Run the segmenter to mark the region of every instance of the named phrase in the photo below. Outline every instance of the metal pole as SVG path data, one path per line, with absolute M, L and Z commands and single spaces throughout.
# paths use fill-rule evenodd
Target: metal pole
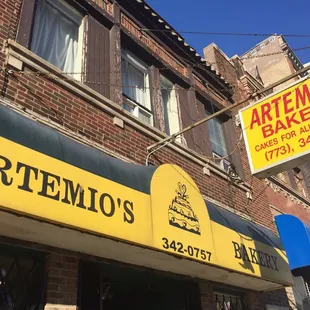
M 159 141 L 148 147 L 147 148 L 148 152 L 158 146 L 164 143 L 172 140 L 172 142 L 174 141 L 176 137 L 202 124 L 207 121 L 224 113 L 241 105 L 249 100 L 254 98 L 254 97 L 263 93 L 293 78 L 310 70 L 310 65 L 306 67 L 270 85 L 250 95 L 245 99 L 241 101 L 224 108 L 218 111 L 213 114 L 206 117 L 196 122 L 189 126 L 174 134 Z

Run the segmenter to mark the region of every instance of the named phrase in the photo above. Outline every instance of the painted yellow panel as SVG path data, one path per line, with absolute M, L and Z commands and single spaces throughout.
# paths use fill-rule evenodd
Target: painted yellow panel
M 157 168 L 151 181 L 151 196 L 98 176 L 0 137 L 0 204 L 3 208 L 62 225 L 127 241 L 204 263 L 285 284 L 290 284 L 290 273 L 285 253 L 280 250 L 249 239 L 249 237 L 239 234 L 235 231 L 210 220 L 207 208 L 199 189 L 189 175 L 176 165 L 165 164 Z
M 213 263 L 215 260 L 215 255 L 209 215 L 204 201 L 198 188 L 190 176 L 177 166 L 165 164 L 159 167 L 154 173 L 151 184 L 151 201 L 153 224 L 154 247 L 171 253 L 204 262 Z
M 5 208 L 68 226 L 134 242 L 139 244 L 152 245 L 152 236 L 150 202 L 150 196 L 98 176 L 55 159 L 0 137 L 0 204 Z
M 264 177 L 297 166 L 305 157 L 309 158 L 310 142 L 310 79 L 308 78 L 287 87 L 282 91 L 278 92 L 243 109 L 240 112 L 241 121 L 244 132 L 252 173 Z
M 212 221 L 211 223 L 215 246 L 217 259 L 215 263 L 219 266 L 242 273 L 280 283 L 292 284 L 292 278 L 285 251 L 254 240 L 251 238 L 238 232 Z

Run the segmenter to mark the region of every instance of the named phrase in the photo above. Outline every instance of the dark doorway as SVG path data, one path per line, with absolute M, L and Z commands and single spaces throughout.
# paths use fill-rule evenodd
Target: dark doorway
M 44 283 L 44 254 L 34 251 L 0 244 L 0 310 L 41 310 L 43 307 L 43 300 L 42 295 Z
M 102 264 L 83 262 L 80 264 L 81 268 L 79 291 L 81 310 L 142 310 L 146 309 L 153 310 L 195 310 L 200 309 L 199 294 L 196 283 L 186 280 L 174 278 L 169 276 L 156 273 L 148 269 L 143 270 L 132 267 L 121 267 L 115 264 Z

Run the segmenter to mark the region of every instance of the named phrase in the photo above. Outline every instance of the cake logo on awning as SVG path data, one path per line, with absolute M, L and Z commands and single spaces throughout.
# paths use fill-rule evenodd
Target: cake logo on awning
M 195 234 L 200 235 L 201 234 L 199 221 L 196 215 L 193 210 L 189 201 L 189 195 L 187 195 L 187 190 L 186 185 L 179 182 L 178 184 L 178 188 L 176 191 L 177 194 L 170 205 L 168 210 L 169 224 L 173 226 L 187 231 Z

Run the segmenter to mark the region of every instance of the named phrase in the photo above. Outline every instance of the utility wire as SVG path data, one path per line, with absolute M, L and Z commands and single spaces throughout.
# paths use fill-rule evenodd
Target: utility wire
M 250 126 L 246 126 L 248 127 L 243 128 L 241 132 L 240 137 L 237 142 L 234 148 L 230 153 L 225 156 L 219 157 L 218 160 L 225 160 L 225 159 L 229 160 L 230 158 L 236 151 L 239 147 L 242 141 L 243 133 Z M 225 109 L 230 110 L 235 105 L 232 105 L 225 108 L 224 109 L 214 113 L 213 115 L 218 114 Z M 41 72 L 31 72 L 31 74 L 33 74 L 37 76 L 43 75 L 44 76 L 49 76 L 49 74 L 41 74 Z M 121 87 L 120 85 L 115 85 L 107 83 L 99 83 L 101 84 L 110 86 Z M 252 98 L 253 94 L 250 95 L 250 96 L 243 101 L 242 102 L 244 103 L 251 99 L 254 99 Z M 30 87 L 25 84 L 24 87 L 26 85 L 28 90 L 35 96 L 36 96 L 32 91 Z M 127 85 L 129 86 L 122 86 L 125 88 L 129 88 L 129 87 L 133 88 L 137 88 L 137 86 Z M 13 75 L 16 79 L 15 71 L 10 70 L 10 74 Z M 277 105 L 279 105 L 282 100 L 279 100 L 277 104 L 272 107 L 273 110 Z M 214 160 L 214 157 L 205 157 L 205 159 Z M 175 134 L 170 137 L 166 138 L 168 140 L 167 141 L 177 134 Z M 53 80 L 55 77 L 51 74 L 50 76 L 51 76 Z M 89 83 L 93 83 L 97 84 L 97 82 L 89 82 Z M 264 89 L 260 91 L 260 92 L 264 92 Z M 210 114 L 210 116 L 206 118 L 212 118 Z M 71 78 L 66 80 L 71 81 Z M 170 90 L 175 89 L 173 88 L 169 88 Z M 88 83 L 87 81 L 84 81 L 84 83 Z M 157 89 L 164 89 L 162 88 L 158 88 L 157 86 Z M 53 109 L 53 114 L 55 114 L 55 112 Z M 17 71 L 17 74 L 21 72 Z M 193 128 L 197 126 L 192 127 Z M 151 88 L 153 87 L 148 87 Z M 239 102 L 238 105 L 240 104 Z
M 113 74 L 120 74 L 123 72 L 118 70 L 109 71 L 103 70 L 99 70 L 101 71 L 94 71 L 96 72 L 91 71 L 69 72 L 65 72 L 57 73 L 57 75 L 76 75 L 95 74 L 93 75 L 100 74 L 108 73 Z M 282 54 L 286 54 L 289 52 L 287 51 L 281 51 L 277 52 L 269 53 L 264 54 L 249 56 L 240 57 L 241 60 L 252 59 L 266 57 Z M 215 65 L 218 63 L 216 62 L 208 62 L 206 59 L 206 65 L 199 63 L 191 63 L 191 66 L 187 67 L 192 69 L 201 68 L 206 68 L 206 66 L 211 65 Z M 183 68 L 187 65 L 183 65 L 170 67 L 166 66 L 162 67 L 155 67 L 160 71 L 164 71 L 179 68 Z M 310 49 L 310 46 L 305 46 L 303 47 L 296 48 L 290 49 L 293 51 L 298 51 Z M 33 72 L 19 71 L 19 74 L 29 75 L 30 74 L 45 74 L 43 73 L 37 72 Z M 189 61 L 183 58 L 184 60 L 188 62 Z M 4 70 L 0 69 L 0 72 Z M 208 73 L 210 73 L 209 70 Z M 217 78 L 219 78 L 218 75 Z
M 242 141 L 243 135 L 243 133 L 249 126 L 242 129 L 240 136 L 234 148 L 225 156 L 219 157 L 218 160 L 229 160 L 232 155 L 236 152 L 240 145 Z M 57 77 L 50 73 L 32 72 L 30 72 L 31 75 L 40 76 L 46 76 L 51 78 L 52 79 L 59 79 L 63 80 L 72 81 L 71 79 L 65 79 Z M 100 82 L 84 81 L 84 83 L 91 84 L 97 84 L 115 87 L 121 87 L 120 85 L 115 85 L 113 84 Z M 17 71 L 9 70 L 10 74 L 16 78 L 17 78 L 16 74 L 20 74 L 24 75 L 24 72 L 20 71 Z M 174 88 L 151 87 L 146 87 L 149 89 L 166 89 L 173 90 Z M 30 92 L 32 94 L 37 97 L 30 87 L 23 83 L 24 84 L 23 86 L 27 88 Z M 137 86 L 129 85 L 124 85 L 126 86 L 121 86 L 124 88 L 137 88 Z M 272 108 L 273 109 L 277 107 L 282 101 L 283 100 L 279 100 Z M 251 99 L 252 99 L 252 93 L 248 98 L 243 101 L 244 103 Z M 205 157 L 205 159 L 212 160 L 214 160 L 214 157 Z M 223 108 L 229 110 L 229 108 L 233 107 L 233 105 Z M 214 113 L 213 115 L 218 113 L 223 110 L 219 110 L 219 111 Z M 53 114 L 55 114 L 55 111 L 53 110 Z M 195 92 L 195 89 L 191 90 Z M 190 89 L 187 91 L 191 91 Z M 208 88 L 208 86 L 205 87 Z M 211 91 L 210 88 L 209 91 Z
M 194 35 L 205 35 L 226 36 L 248 36 L 263 37 L 278 36 L 277 34 L 273 33 L 248 33 L 228 32 L 216 32 L 196 31 L 188 31 L 184 30 L 178 31 L 166 29 L 162 29 L 144 28 L 140 28 L 141 31 L 150 32 L 158 32 L 169 33 L 175 35 L 179 33 Z M 280 34 L 283 36 L 287 37 L 306 38 L 310 38 L 310 34 Z
M 175 139 L 177 136 L 182 134 L 192 129 L 209 120 L 218 116 L 239 106 L 247 102 L 252 99 L 256 99 L 255 98 L 256 95 L 260 95 L 287 81 L 304 73 L 310 70 L 310 65 L 306 67 L 270 85 L 269 86 L 257 91 L 256 93 L 253 93 L 243 100 L 231 105 L 226 107 L 223 109 L 218 111 L 213 114 L 206 117 L 187 127 L 174 134 L 171 136 L 161 140 L 154 144 L 147 148 L 150 150 L 167 141 Z
M 61 80 L 65 81 L 72 82 L 73 77 L 70 78 L 70 76 L 79 75 L 84 72 L 67 73 L 61 72 L 62 73 L 57 73 L 38 71 L 33 72 L 31 71 L 27 72 L 25 71 L 11 70 L 7 70 L 9 71 L 13 74 L 23 76 L 33 76 L 50 78 L 54 80 Z M 164 87 L 148 86 L 138 87 L 137 85 L 133 85 L 113 84 L 106 82 L 98 81 L 82 80 L 83 84 L 105 85 L 106 86 L 128 88 L 142 89 L 144 90 L 148 89 L 155 90 L 157 89 L 162 90 L 160 89 L 169 90 L 175 90 L 175 87 Z M 223 89 L 218 89 L 218 91 L 224 91 L 228 89 L 226 88 L 221 88 Z M 189 91 L 197 91 L 194 89 L 189 89 L 191 88 L 185 90 Z M 0 72 L 5 72 L 5 70 L 1 69 L 0 68 Z M 231 85 L 232 89 L 236 87 L 236 86 Z

